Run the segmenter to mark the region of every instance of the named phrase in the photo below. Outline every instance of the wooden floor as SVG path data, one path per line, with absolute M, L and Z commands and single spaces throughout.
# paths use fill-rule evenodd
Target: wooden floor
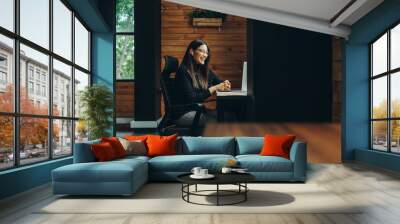
M 205 128 L 203 136 L 263 136 L 267 133 L 272 134 L 292 134 L 296 135 L 297 139 L 307 142 L 308 156 L 308 161 L 311 163 L 341 163 L 341 133 L 340 129 L 341 127 L 339 123 L 209 123 Z
M 365 204 L 360 213 L 350 214 L 149 214 L 38 214 L 33 212 L 54 199 L 49 186 L 44 186 L 0 202 L 0 223 L 55 224 L 78 223 L 87 224 L 101 223 L 110 224 L 178 224 L 182 223 L 197 224 L 219 224 L 226 223 L 230 224 L 291 223 L 313 224 L 318 223 L 337 223 L 341 224 L 354 223 L 367 224 L 371 223 L 386 224 L 400 224 L 400 174 L 388 172 L 383 170 L 366 166 L 361 164 L 346 163 L 344 164 L 313 164 L 309 166 L 308 182 L 315 183 L 324 187 L 350 203 L 355 202 Z M 314 203 L 321 203 L 317 200 L 318 194 Z

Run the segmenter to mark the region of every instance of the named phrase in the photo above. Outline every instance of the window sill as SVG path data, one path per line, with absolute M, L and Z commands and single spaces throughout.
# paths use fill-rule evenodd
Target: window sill
M 71 159 L 72 161 L 73 156 L 67 156 L 69 157 L 64 157 L 62 158 L 45 161 L 33 164 L 21 166 L 22 167 L 11 168 L 6 170 L 0 171 L 0 176 L 3 175 L 9 174 L 11 173 L 18 172 L 30 169 L 37 167 L 43 166 L 44 165 L 48 165 L 54 163 L 65 161 Z

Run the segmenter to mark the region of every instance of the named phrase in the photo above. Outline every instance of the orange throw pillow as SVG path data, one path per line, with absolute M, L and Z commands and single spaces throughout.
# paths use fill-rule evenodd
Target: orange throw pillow
M 175 133 L 174 135 L 168 136 L 149 135 L 147 138 L 148 156 L 155 157 L 153 156 L 170 155 L 175 155 L 176 153 L 176 144 L 177 136 Z
M 126 151 L 122 145 L 117 137 L 103 137 L 101 140 L 101 142 L 109 142 L 112 147 L 114 151 L 117 158 L 125 157 L 126 155 Z
M 296 137 L 297 136 L 291 135 L 268 135 L 268 134 L 264 136 L 264 144 L 262 149 L 260 153 L 260 155 L 265 156 L 278 156 L 290 159 L 290 149 Z
M 107 161 L 112 160 L 117 158 L 117 155 L 116 157 L 115 152 L 110 143 L 106 142 L 102 142 L 104 143 L 95 144 L 91 144 L 91 149 L 96 159 L 96 160 L 101 162 L 103 161 Z

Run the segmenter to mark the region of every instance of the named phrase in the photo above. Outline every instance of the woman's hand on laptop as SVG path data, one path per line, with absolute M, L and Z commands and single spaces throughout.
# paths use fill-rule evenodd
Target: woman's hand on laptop
M 223 83 L 224 83 L 224 87 L 225 87 L 224 91 L 230 91 L 231 89 L 231 84 L 229 80 L 225 80 Z

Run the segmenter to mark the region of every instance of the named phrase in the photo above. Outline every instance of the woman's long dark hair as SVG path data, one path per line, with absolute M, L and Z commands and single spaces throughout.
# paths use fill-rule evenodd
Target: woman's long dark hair
M 199 88 L 206 89 L 208 88 L 208 76 L 209 70 L 208 65 L 210 60 L 211 54 L 210 50 L 207 43 L 203 40 L 199 39 L 196 39 L 191 42 L 188 46 L 182 61 L 181 65 L 185 66 L 185 68 L 189 74 L 192 79 L 192 83 L 195 88 Z M 194 52 L 195 51 L 202 45 L 206 45 L 207 47 L 208 52 L 208 56 L 205 61 L 204 65 L 196 63 L 193 56 L 189 53 L 191 48 Z

